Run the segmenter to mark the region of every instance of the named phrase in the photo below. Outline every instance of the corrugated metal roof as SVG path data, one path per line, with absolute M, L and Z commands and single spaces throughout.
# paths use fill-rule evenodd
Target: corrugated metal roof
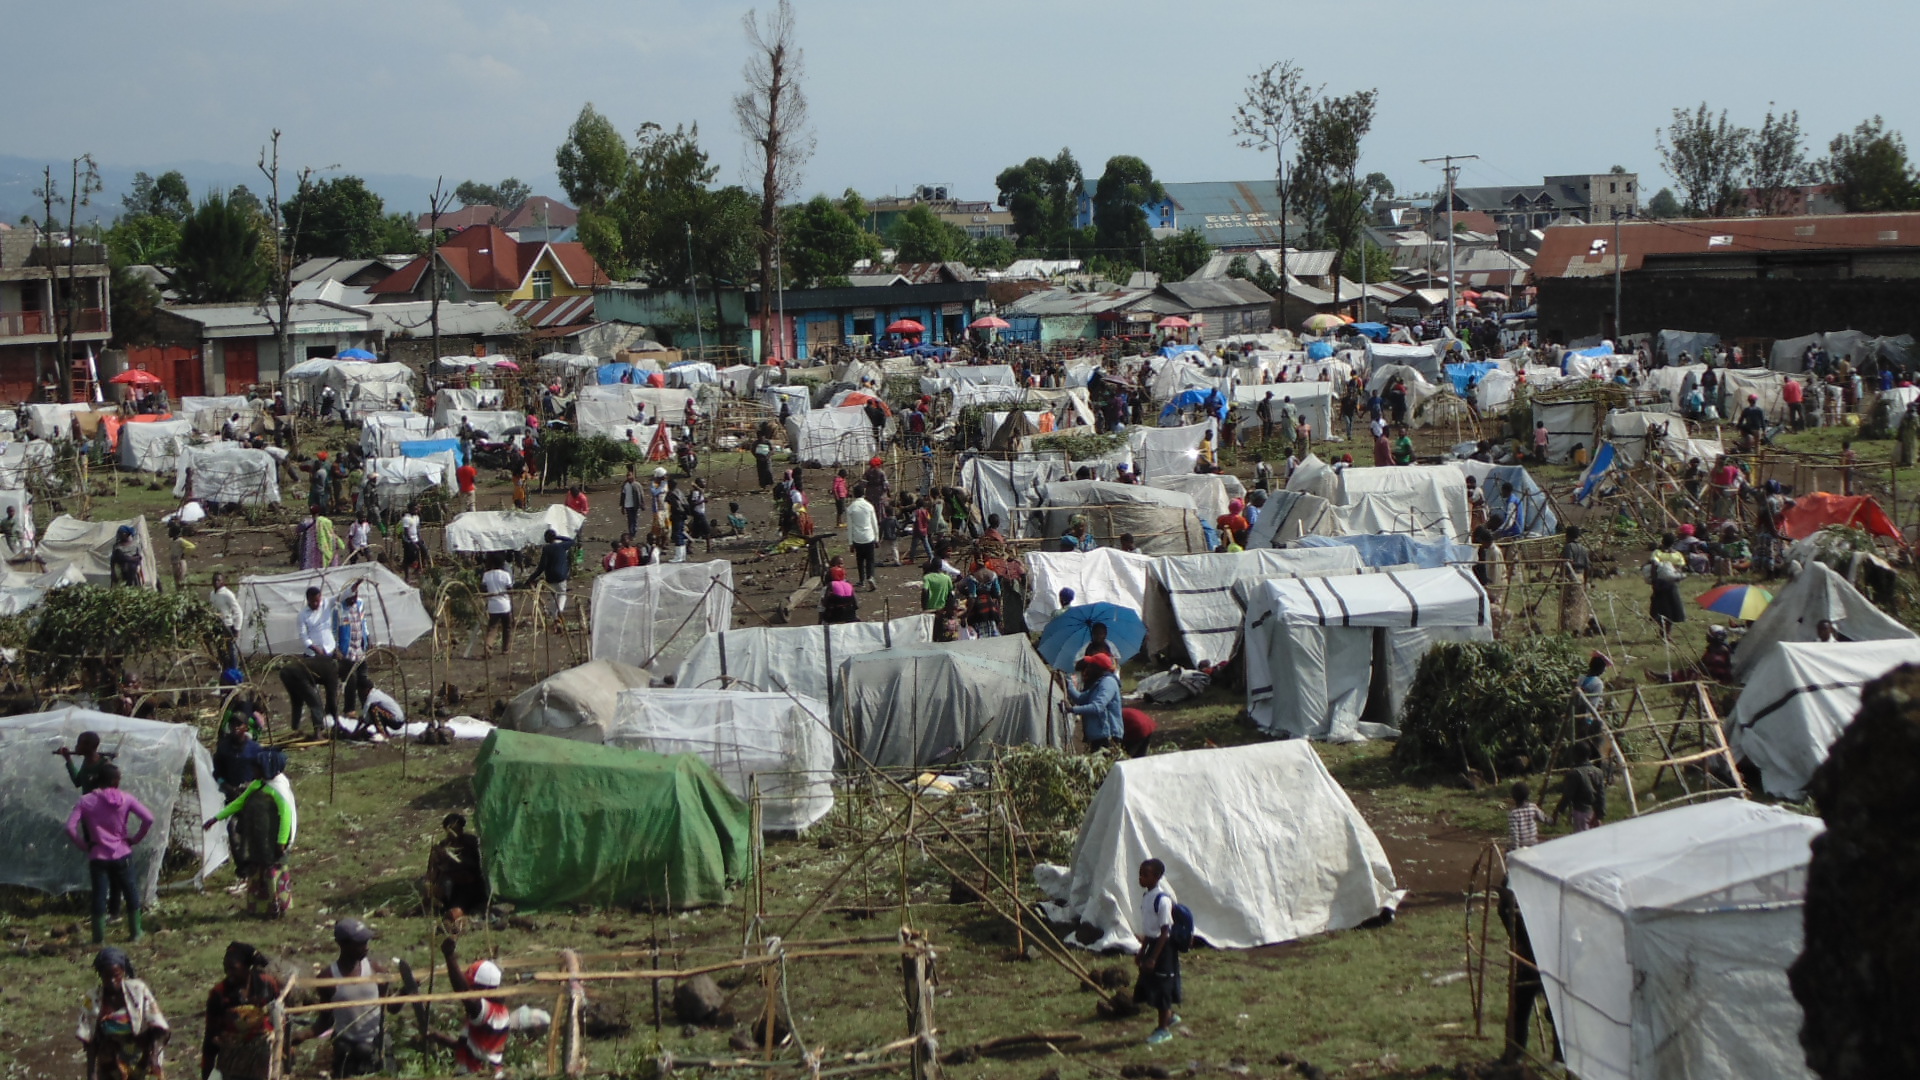
M 495 302 L 454 302 L 442 300 L 439 307 L 440 332 L 444 335 L 495 337 L 519 334 L 527 325 L 513 312 Z M 366 304 L 358 307 L 372 318 L 371 328 L 396 337 L 426 337 L 432 335 L 432 301 Z
M 1613 250 L 1615 225 L 1563 225 L 1546 229 L 1533 268 L 1535 277 L 1587 276 L 1611 271 L 1617 254 L 1624 270 L 1638 270 L 1649 256 L 1705 255 L 1710 256 L 1838 250 L 1896 250 L 1920 247 L 1920 213 L 1886 213 L 1757 218 L 1688 219 L 1620 223 L 1618 251 Z
M 1002 309 L 1002 316 L 1040 317 L 1064 315 L 1089 315 L 1122 310 L 1150 296 L 1150 291 L 1142 289 L 1114 289 L 1101 292 L 1089 292 L 1057 288 L 1036 291 L 1021 297 Z
M 1213 280 L 1166 283 L 1161 286 L 1161 290 L 1195 310 L 1207 310 L 1269 304 L 1273 297 L 1244 279 L 1227 277 Z
M 1228 272 L 1235 258 L 1247 259 L 1250 269 L 1256 259 L 1263 262 L 1277 275 L 1280 271 L 1280 248 L 1270 247 L 1238 252 L 1215 252 L 1204 266 L 1186 279 L 1190 281 L 1223 279 L 1231 276 Z M 1290 274 L 1306 277 L 1324 277 L 1332 272 L 1335 252 L 1329 251 L 1307 251 L 1291 250 L 1286 255 L 1286 270 Z
M 248 304 L 219 304 L 174 306 L 161 309 L 168 314 L 199 324 L 208 331 L 258 326 L 270 328 L 267 309 L 260 303 Z M 369 318 L 363 311 L 317 301 L 294 300 L 288 313 L 291 324 L 355 321 L 368 322 Z
M 543 328 L 592 323 L 594 316 L 594 298 L 590 295 L 536 300 L 517 300 L 506 305 L 506 309 L 532 327 Z

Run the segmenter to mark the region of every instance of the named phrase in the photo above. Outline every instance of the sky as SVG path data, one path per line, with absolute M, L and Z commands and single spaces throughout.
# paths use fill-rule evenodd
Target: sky
M 1250 72 L 1291 58 L 1332 93 L 1378 88 L 1378 118 L 1363 146 L 1363 171 L 1383 171 L 1404 193 L 1438 188 L 1441 173 L 1420 160 L 1448 153 L 1480 155 L 1462 166 L 1461 185 L 1527 184 L 1558 173 L 1639 171 L 1649 192 L 1663 185 L 1653 138 L 1675 107 L 1707 102 L 1756 128 L 1772 102 L 1799 111 L 1812 150 L 1874 113 L 1920 141 L 1920 65 L 1894 61 L 1871 43 L 1912 40 L 1920 26 L 1920 5 L 1889 0 L 1811 5 L 1766 0 L 1572 4 L 1554 0 L 1447 8 L 1406 0 L 1142 3 L 1135 0 L 976 0 L 963 4 L 796 0 L 817 151 L 804 171 L 803 192 L 907 194 L 918 184 L 947 184 L 956 197 L 991 199 L 1001 168 L 1069 146 L 1092 178 L 1111 154 L 1137 154 L 1165 181 L 1244 180 L 1272 175 L 1272 157 L 1236 146 L 1229 120 Z M 695 123 L 725 182 L 750 182 L 730 105 L 746 55 L 740 0 L 545 1 L 534 5 L 496 0 L 173 0 L 89 0 L 88 4 L 5 4 L 9 38 L 49 46 L 9 51 L 11 106 L 0 126 L 0 155 L 60 163 L 87 151 L 116 172 L 183 164 L 196 192 L 216 176 L 245 176 L 271 129 L 283 129 L 283 162 L 368 176 L 494 180 L 514 175 L 557 197 L 553 151 L 586 101 L 629 132 L 644 122 Z M 394 181 L 382 185 L 413 200 L 420 187 Z

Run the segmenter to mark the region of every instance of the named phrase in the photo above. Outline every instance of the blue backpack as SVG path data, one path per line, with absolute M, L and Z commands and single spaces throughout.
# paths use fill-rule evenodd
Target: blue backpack
M 1186 905 L 1176 902 L 1172 906 L 1172 925 L 1169 935 L 1170 943 L 1177 953 L 1191 950 L 1195 936 L 1195 924 L 1192 912 Z

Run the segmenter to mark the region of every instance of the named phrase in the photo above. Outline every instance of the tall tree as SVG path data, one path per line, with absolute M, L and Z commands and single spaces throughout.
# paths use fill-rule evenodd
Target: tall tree
M 795 40 L 795 18 L 790 0 L 778 0 L 774 11 L 763 23 L 754 9 L 742 16 L 750 54 L 742 74 L 747 88 L 732 99 L 736 120 L 748 144 L 760 180 L 759 297 L 763 315 L 769 311 L 776 283 L 773 267 L 773 256 L 779 248 L 780 207 L 791 197 L 815 145 L 807 121 L 807 102 L 800 83 L 804 73 L 804 57 Z M 772 344 L 762 335 L 762 354 Z
M 508 177 L 496 185 L 470 180 L 464 181 L 455 188 L 453 195 L 463 207 L 481 205 L 494 207 L 504 212 L 512 211 L 524 203 L 532 192 L 528 185 L 514 177 Z
M 1776 114 L 1771 102 L 1765 119 L 1751 140 L 1745 179 L 1760 212 L 1769 216 L 1789 213 L 1793 210 L 1795 189 L 1811 179 L 1811 169 L 1806 153 L 1797 109 Z
M 1684 214 L 1684 210 L 1670 187 L 1663 187 L 1646 203 L 1645 216 L 1656 220 L 1677 218 Z
M 221 192 L 210 193 L 183 225 L 175 267 L 168 272 L 169 286 L 187 303 L 232 303 L 258 300 L 269 288 L 269 271 L 260 261 L 261 238 L 247 209 L 230 203 Z
M 1751 157 L 1752 130 L 1731 123 L 1724 109 L 1715 117 L 1703 100 L 1692 112 L 1680 107 L 1672 110 L 1672 124 L 1663 132 L 1656 132 L 1656 147 L 1665 170 L 1679 186 L 1683 207 L 1690 216 L 1718 216 L 1727 213 L 1739 197 L 1739 179 L 1747 174 Z
M 78 267 L 80 245 L 79 214 L 102 189 L 97 166 L 90 153 L 71 160 L 71 175 L 66 194 L 62 195 L 49 167 L 43 168 L 43 184 L 35 193 L 42 200 L 45 217 L 42 232 L 43 243 L 51 244 L 58 225 L 53 206 L 63 205 L 68 209 L 64 231 L 65 289 L 59 289 L 58 258 L 49 256 L 46 275 L 58 306 L 55 321 L 58 401 L 72 401 L 74 392 L 72 374 L 74 353 L 73 336 L 77 329 L 81 310 Z
M 969 239 L 964 229 L 940 218 L 925 204 L 916 203 L 898 217 L 891 231 L 891 240 L 895 247 L 897 260 L 906 264 L 963 260 L 969 246 Z
M 556 151 L 556 166 L 559 182 L 574 206 L 583 211 L 601 211 L 619 194 L 633 165 L 632 152 L 616 127 L 589 102 L 584 106 L 569 130 L 566 138 Z
M 294 198 L 282 199 L 280 153 L 281 129 L 272 129 L 270 145 L 262 148 L 256 166 L 268 183 L 268 193 L 264 207 L 267 223 L 268 272 L 265 288 L 272 301 L 270 308 L 263 304 L 276 338 L 276 361 L 282 371 L 291 364 L 292 273 L 304 226 L 304 214 L 298 196 L 305 194 L 312 186 L 312 167 L 301 168 L 294 176 Z M 289 214 L 289 202 L 295 212 Z
M 1151 168 L 1140 158 L 1128 155 L 1117 155 L 1109 159 L 1096 187 L 1093 197 L 1093 215 L 1098 247 L 1103 255 L 1117 262 L 1137 265 L 1143 254 L 1143 245 L 1151 239 L 1151 227 L 1144 207 L 1166 199 L 1165 188 L 1154 178 Z
M 756 254 L 757 200 L 739 187 L 711 189 L 718 171 L 698 142 L 698 127 L 677 126 L 671 133 L 656 123 L 647 123 L 636 134 L 633 162 L 621 191 L 606 211 L 618 224 L 626 266 L 658 285 L 671 287 L 706 277 L 710 282 L 740 284 L 748 278 Z
M 112 309 L 112 333 L 109 344 L 116 348 L 151 344 L 159 337 L 155 313 L 162 308 L 161 296 L 146 275 L 116 258 L 112 264 L 108 286 Z
M 366 187 L 364 181 L 353 175 L 324 180 L 308 186 L 288 201 L 287 212 L 304 220 L 300 242 L 294 246 L 295 258 L 302 259 L 315 257 L 368 258 L 383 253 L 380 249 L 385 215 L 383 200 Z
M 1861 123 L 1850 133 L 1842 133 L 1831 140 L 1826 167 L 1834 183 L 1840 185 L 1843 204 L 1849 213 L 1911 209 L 1920 202 L 1920 184 L 1909 161 L 1904 141 L 1899 133 L 1887 130 L 1881 117 L 1877 115 Z
M 1212 245 L 1201 231 L 1193 229 L 1181 229 L 1171 236 L 1149 243 L 1150 254 L 1144 269 L 1154 271 L 1162 281 L 1183 281 L 1205 266 L 1212 257 Z
M 1342 96 L 1317 98 L 1310 106 L 1299 140 L 1299 154 L 1296 166 L 1296 183 L 1303 185 L 1321 233 L 1336 252 L 1335 266 L 1343 265 L 1348 251 L 1356 247 L 1367 220 L 1374 190 L 1358 173 L 1361 140 L 1370 132 L 1377 105 L 1377 90 L 1365 90 Z M 1339 275 L 1335 276 L 1335 303 L 1340 301 Z
M 1262 151 L 1271 151 L 1275 156 L 1275 192 L 1279 201 L 1281 252 L 1280 278 L 1287 277 L 1286 261 L 1288 248 L 1289 206 L 1292 187 L 1288 174 L 1287 145 L 1298 141 L 1311 104 L 1320 94 L 1322 88 L 1309 88 L 1302 70 L 1291 59 L 1276 62 L 1250 76 L 1234 115 L 1232 129 L 1242 147 Z
M 155 178 L 144 172 L 136 172 L 128 194 L 121 199 L 125 213 L 130 216 L 150 216 L 164 218 L 180 225 L 195 209 L 186 180 L 181 172 L 173 169 Z
M 996 184 L 1001 204 L 1006 206 L 1013 217 L 1020 249 L 1058 258 L 1065 255 L 1072 237 L 1077 206 L 1084 180 L 1082 169 L 1069 149 L 1063 148 L 1054 158 L 1032 157 L 1022 164 L 1005 169 L 997 177 Z
M 106 233 L 105 241 L 114 259 L 124 265 L 142 264 L 167 265 L 173 260 L 181 233 L 181 224 L 166 217 L 146 214 L 122 216 Z
M 788 207 L 782 212 L 781 247 L 785 281 L 789 287 L 807 288 L 828 285 L 845 285 L 851 268 L 862 259 L 877 259 L 881 250 L 879 239 L 864 229 L 857 218 L 847 212 L 847 204 L 861 205 L 858 193 L 849 190 L 839 203 L 821 194 L 802 204 Z

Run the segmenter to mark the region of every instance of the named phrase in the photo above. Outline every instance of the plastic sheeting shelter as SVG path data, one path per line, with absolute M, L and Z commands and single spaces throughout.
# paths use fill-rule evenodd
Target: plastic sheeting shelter
M 1351 546 L 1358 552 L 1366 566 L 1376 568 L 1413 567 L 1424 569 L 1438 569 L 1456 563 L 1464 565 L 1473 562 L 1476 553 L 1472 545 L 1457 545 L 1445 540 L 1420 539 L 1406 534 L 1329 536 L 1308 536 L 1294 542 L 1293 547 Z
M 1440 640 L 1493 640 L 1487 596 L 1477 580 L 1463 568 L 1448 568 L 1262 581 L 1248 588 L 1244 626 L 1248 709 L 1256 725 L 1269 733 L 1344 741 L 1395 734 L 1401 706 L 1421 656 Z
M 1164 861 L 1170 886 L 1193 913 L 1198 935 L 1219 948 L 1249 948 L 1357 926 L 1398 903 L 1396 881 L 1381 844 L 1314 750 L 1304 742 L 1286 741 L 1227 748 L 1203 749 L 1118 762 L 1108 774 L 1083 820 L 1068 870 L 1063 907 L 1104 934 L 1103 942 L 1137 950 L 1138 866 L 1149 857 Z
M 597 743 L 604 742 L 617 713 L 619 695 L 627 690 L 648 688 L 652 681 L 644 670 L 611 660 L 597 659 L 554 674 L 516 695 L 508 704 L 499 726 L 513 731 L 542 734 Z
M 1803 1015 L 1787 984 L 1787 968 L 1800 952 L 1809 844 L 1824 829 L 1820 819 L 1732 798 L 1622 820 L 1514 852 L 1508 857 L 1509 880 L 1527 927 L 1568 1071 L 1586 1080 L 1682 1080 L 1703 1077 L 1810 1078 L 1797 1037 Z
M 434 427 L 433 421 L 428 415 L 418 413 L 384 410 L 369 414 L 361 420 L 360 446 L 364 455 L 371 457 L 389 457 L 398 455 L 400 443 L 427 437 Z
M 1430 382 L 1437 382 L 1442 376 L 1442 363 L 1438 352 L 1430 345 L 1400 345 L 1380 343 L 1369 340 L 1365 343 L 1369 370 L 1377 370 L 1386 365 L 1400 365 L 1412 368 Z
M 563 505 L 553 504 L 540 511 L 479 511 L 462 513 L 447 524 L 444 531 L 447 550 L 456 553 L 510 552 L 545 543 L 545 532 L 550 529 L 563 537 L 576 537 L 585 520 L 585 516 Z
M 475 830 L 485 838 L 484 865 L 494 897 L 528 908 L 550 908 L 568 904 L 697 906 L 724 902 L 730 886 L 743 882 L 751 872 L 749 811 L 703 760 L 690 754 L 670 756 L 496 729 L 483 744 L 474 765 Z
M 459 414 L 504 410 L 504 390 L 497 388 L 486 388 L 480 389 L 444 387 L 435 392 L 432 405 L 432 417 L 435 426 L 457 428 Z
M 1849 526 L 1861 529 L 1873 535 L 1904 542 L 1899 530 L 1884 511 L 1871 497 L 1863 495 L 1847 496 L 1821 492 L 1814 492 L 1796 498 L 1781 518 L 1779 534 L 1791 540 L 1803 539 L 1829 526 Z
M 1244 498 L 1248 492 L 1240 478 L 1230 473 L 1203 474 L 1190 473 L 1158 477 L 1147 481 L 1145 486 L 1184 494 L 1191 498 L 1203 522 L 1212 523 L 1227 513 L 1230 501 Z
M 184 396 L 178 399 L 175 415 L 190 422 L 196 431 L 208 434 L 219 434 L 233 415 L 239 413 L 242 430 L 251 424 L 256 412 L 255 403 L 244 395 L 221 396 Z
M 1523 529 L 1526 536 L 1550 536 L 1559 532 L 1559 523 L 1545 492 L 1523 466 L 1503 466 L 1467 460 L 1450 463 L 1465 475 L 1474 478 L 1476 485 L 1486 492 L 1489 508 L 1501 499 L 1502 484 L 1511 483 L 1523 501 Z
M 191 444 L 194 430 L 191 422 L 184 420 L 162 420 L 146 423 L 128 423 L 121 428 L 118 460 L 123 467 L 142 472 L 163 472 L 172 471 L 180 454 Z
M 1042 631 L 1058 609 L 1058 598 L 1061 588 L 1073 588 L 1075 604 L 1110 603 L 1145 614 L 1149 572 L 1155 558 L 1104 546 L 1088 552 L 1035 551 L 1025 557 L 1030 597 L 1024 612 L 1028 630 Z
M 878 439 L 862 407 L 814 409 L 803 415 L 790 415 L 786 424 L 789 445 L 796 461 L 815 467 L 849 466 L 863 464 L 878 452 Z
M 1719 372 L 1721 392 L 1724 396 L 1725 406 L 1723 416 L 1730 422 L 1736 420 L 1749 403 L 1747 398 L 1754 397 L 1770 423 L 1781 423 L 1786 420 L 1787 412 L 1783 391 L 1784 384 L 1788 376 L 1782 373 L 1749 369 L 1724 369 Z
M 0 884 L 22 886 L 54 894 L 78 892 L 91 887 L 87 854 L 73 846 L 64 829 L 79 795 L 55 749 L 72 744 L 83 730 L 99 733 L 104 751 L 115 753 L 123 775 L 121 786 L 154 813 L 154 823 L 146 838 L 133 848 L 133 874 L 141 895 L 152 901 L 179 808 L 191 823 L 183 845 L 200 852 L 196 880 L 202 880 L 229 857 L 225 829 L 201 830 L 198 823 L 212 817 L 225 803 L 212 776 L 212 756 L 198 742 L 194 726 L 137 719 L 71 707 L 0 718 Z M 197 800 L 181 808 L 183 778 L 190 768 Z
M 1342 471 L 1341 478 L 1346 507 L 1358 506 L 1368 496 L 1383 496 L 1383 527 L 1341 529 L 1347 533 L 1399 532 L 1404 533 L 1439 533 L 1464 542 L 1470 536 L 1470 513 L 1467 501 L 1464 472 L 1449 465 L 1352 468 Z
M 923 614 L 897 618 L 889 622 L 862 622 L 796 627 L 755 627 L 708 634 L 697 643 L 682 662 L 673 682 L 679 688 L 740 688 L 772 692 L 791 691 L 796 694 L 833 705 L 840 662 L 851 656 L 886 648 L 926 644 L 931 641 L 933 615 Z
M 1140 551 L 1147 554 L 1186 554 L 1202 552 L 1208 549 L 1197 506 L 1190 495 L 1144 485 L 1088 481 L 1064 481 L 1046 484 L 1040 493 L 1043 509 L 1036 513 L 1041 533 L 1050 539 L 1064 534 L 1073 515 L 1087 516 L 1091 534 L 1105 544 L 1115 543 L 1122 534 L 1134 534 Z
M 309 587 L 321 587 L 325 604 L 334 604 L 357 582 L 370 640 L 376 645 L 405 648 L 433 630 L 432 620 L 422 603 L 420 591 L 379 563 L 354 563 L 338 567 L 241 578 L 237 592 L 246 620 L 239 647 L 253 653 L 296 656 L 302 653 L 298 620 L 306 605 L 305 594 Z
M 689 689 L 635 689 L 620 693 L 614 718 L 604 737 L 609 745 L 664 754 L 692 754 L 706 761 L 734 795 L 749 803 L 757 785 L 761 803 L 761 830 L 768 832 L 804 829 L 828 814 L 833 806 L 834 745 L 823 703 L 782 693 Z
M 1129 445 L 1138 475 L 1143 480 L 1175 475 L 1193 474 L 1198 458 L 1198 447 L 1203 437 L 1212 432 L 1216 451 L 1221 447 L 1221 424 L 1211 422 L 1171 428 L 1134 427 L 1128 432 Z
M 1775 642 L 1816 642 L 1819 621 L 1833 621 L 1839 635 L 1854 642 L 1906 639 L 1916 639 L 1916 633 L 1877 608 L 1845 579 L 1824 564 L 1809 560 L 1792 580 L 1777 591 L 1771 604 L 1746 633 L 1734 655 L 1732 672 L 1737 683 L 1751 678 L 1757 661 L 1771 653 Z
M 54 455 L 53 447 L 45 441 L 0 443 L 0 490 L 19 490 L 25 488 L 29 479 L 50 475 L 53 467 Z
M 1677 438 L 1684 441 L 1689 437 L 1685 420 L 1678 414 L 1663 412 L 1612 410 L 1606 415 L 1603 426 L 1606 439 L 1614 445 L 1621 460 L 1626 466 L 1637 466 L 1647 455 L 1650 443 L 1658 443 L 1664 448 L 1667 440 Z
M 921 766 L 993 757 L 997 747 L 1022 745 L 1063 746 L 1070 740 L 1052 705 L 1052 675 L 1024 637 L 1006 636 L 947 643 L 901 646 L 852 656 L 842 664 L 843 687 L 834 714 L 835 729 L 869 762 L 878 766 Z
M 1551 403 L 1535 400 L 1532 404 L 1532 416 L 1535 423 L 1545 423 L 1548 432 L 1547 459 L 1552 464 L 1564 464 L 1571 458 L 1576 446 L 1584 446 L 1591 455 L 1596 449 L 1598 442 L 1595 434 L 1598 415 L 1597 405 L 1590 401 Z
M 1269 492 L 1244 546 L 1248 550 L 1275 547 L 1332 529 L 1335 519 L 1331 503 L 1317 495 L 1292 491 Z
M 1063 480 L 1070 474 L 1064 462 L 1057 459 L 1001 459 L 975 456 L 967 459 L 960 467 L 961 484 L 968 493 L 984 522 L 988 515 L 999 515 L 1006 534 L 1017 539 L 1031 535 L 1031 515 L 1028 511 L 1040 502 L 1040 490 L 1044 485 Z
M 266 450 L 242 447 L 232 443 L 204 446 L 187 446 L 177 458 L 174 494 L 177 499 L 188 495 L 190 472 L 192 497 L 212 504 L 265 505 L 279 503 L 281 498 L 278 482 L 279 460 Z
M 584 435 L 598 435 L 625 440 L 631 430 L 643 445 L 651 436 L 651 422 L 664 421 L 671 423 L 682 421 L 686 402 L 693 396 L 688 390 L 659 388 L 619 383 L 607 385 L 583 386 L 575 399 L 575 430 Z M 635 419 L 643 404 L 646 423 Z
M 1242 418 L 1239 426 L 1242 442 L 1255 438 L 1261 424 L 1256 411 L 1269 392 L 1273 395 L 1270 407 L 1277 435 L 1291 441 L 1293 432 L 1280 430 L 1282 408 L 1288 397 L 1297 413 L 1305 414 L 1317 439 L 1333 438 L 1334 421 L 1338 413 L 1337 385 L 1330 382 L 1291 382 L 1235 385 L 1230 400 L 1239 410 Z
M 1359 573 L 1365 566 L 1356 548 L 1341 547 L 1250 550 L 1237 553 L 1214 553 L 1157 558 L 1148 566 L 1149 595 L 1145 610 L 1149 635 L 1146 648 L 1154 653 L 1179 641 L 1193 662 L 1223 663 L 1239 651 L 1245 613 L 1235 585 L 1239 583 L 1291 577 Z
M 403 512 L 407 504 L 422 494 L 437 487 L 445 487 L 451 490 L 454 486 L 450 468 L 441 462 L 396 456 L 369 459 L 366 463 L 368 473 L 377 478 L 372 488 L 372 498 L 381 510 L 391 513 Z
M 1815 769 L 1826 759 L 1829 748 L 1859 711 L 1862 686 L 1903 664 L 1920 664 L 1920 640 L 1903 639 L 1853 642 L 1783 642 L 1772 645 L 1743 688 L 1727 725 L 1730 743 L 1737 756 L 1759 766 L 1763 787 L 1770 795 L 1799 800 Z
M 608 659 L 644 669 L 655 675 L 670 675 L 704 635 L 731 629 L 734 593 L 731 561 L 717 559 L 703 563 L 656 564 L 623 568 L 596 576 L 592 592 L 591 656 L 595 659 Z
M 379 411 L 394 409 L 399 402 L 411 407 L 418 400 L 414 388 L 416 376 L 408 365 L 400 363 L 377 363 L 317 358 L 304 361 L 288 369 L 284 375 L 290 405 L 307 405 L 319 402 L 323 388 L 333 387 L 338 405 L 347 407 L 350 414 L 357 418 Z
M 109 558 L 120 526 L 131 526 L 135 531 L 142 558 L 139 576 L 142 585 L 157 587 L 159 569 L 144 516 L 131 519 L 99 521 L 83 521 L 68 515 L 62 515 L 48 524 L 38 543 L 37 553 L 50 573 L 71 566 L 84 576 L 88 584 L 107 585 L 111 582 Z

